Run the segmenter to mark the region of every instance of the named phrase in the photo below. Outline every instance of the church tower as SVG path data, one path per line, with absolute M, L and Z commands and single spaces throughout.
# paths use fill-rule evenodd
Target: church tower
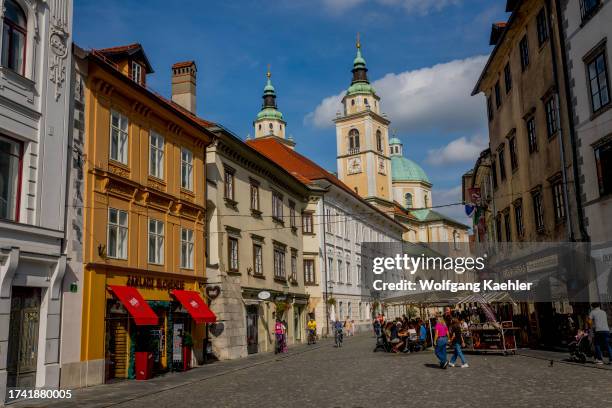
M 335 119 L 337 144 L 337 165 L 339 178 L 347 185 L 367 200 L 380 207 L 386 208 L 393 205 L 391 167 L 388 140 L 388 128 L 390 121 L 380 113 L 380 99 L 368 79 L 367 74 L 366 62 L 361 53 L 361 45 L 358 36 L 356 45 L 357 49 L 353 64 L 351 84 L 342 100 L 343 112 L 338 112 Z
M 253 123 L 255 130 L 255 138 L 276 138 L 281 142 L 293 148 L 295 144 L 291 138 L 285 139 L 286 123 L 283 118 L 283 114 L 277 109 L 275 88 L 272 84 L 271 77 L 271 73 L 268 66 L 267 79 L 262 98 L 263 98 L 262 107 Z

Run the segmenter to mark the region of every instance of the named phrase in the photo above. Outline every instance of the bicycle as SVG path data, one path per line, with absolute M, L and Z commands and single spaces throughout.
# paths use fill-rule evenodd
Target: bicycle
M 342 329 L 337 329 L 335 335 L 335 346 L 338 348 L 342 347 L 343 339 L 343 334 Z
M 316 344 L 316 330 L 309 329 L 308 332 L 308 345 L 312 344 Z

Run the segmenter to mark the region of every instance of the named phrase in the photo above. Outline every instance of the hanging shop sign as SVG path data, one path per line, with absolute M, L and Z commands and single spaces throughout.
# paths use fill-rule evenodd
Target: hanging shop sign
M 259 295 L 257 295 L 260 300 L 266 300 L 270 298 L 271 296 L 270 292 L 266 291 L 262 291 L 257 294 Z
M 137 276 L 133 275 L 129 275 L 127 281 L 127 286 L 139 288 L 150 289 L 171 290 L 176 289 L 183 290 L 185 286 L 185 282 L 181 280 L 174 279 L 160 278 Z

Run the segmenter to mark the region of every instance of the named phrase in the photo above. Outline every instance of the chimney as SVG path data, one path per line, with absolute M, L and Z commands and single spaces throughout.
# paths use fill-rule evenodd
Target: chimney
M 176 62 L 172 67 L 172 101 L 176 103 L 194 114 L 196 113 L 196 74 L 197 70 L 195 61 Z

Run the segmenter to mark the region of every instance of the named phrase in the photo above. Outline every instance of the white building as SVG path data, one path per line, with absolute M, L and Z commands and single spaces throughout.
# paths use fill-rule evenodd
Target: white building
M 0 393 L 3 402 L 7 388 L 59 387 L 60 329 L 62 282 L 66 267 L 66 256 L 64 252 L 68 129 L 69 81 L 71 61 L 72 0 L 0 0 L 0 42 L 1 46 L 0 73 Z
M 354 320 L 357 331 L 367 329 L 370 325 L 375 300 L 371 291 L 362 278 L 364 273 L 372 273 L 367 271 L 362 271 L 362 242 L 389 242 L 400 243 L 405 229 L 399 222 L 362 198 L 336 177 L 293 149 L 295 143 L 286 143 L 284 138 L 276 134 L 259 136 L 247 143 L 287 170 L 311 189 L 312 194 L 307 207 L 302 213 L 301 225 L 304 242 L 303 250 L 304 266 L 304 283 L 309 296 L 308 311 L 317 321 L 319 334 L 327 335 L 333 320 Z
M 355 331 L 367 330 L 371 327 L 372 313 L 376 311 L 375 299 L 372 295 L 371 288 L 367 286 L 364 274 L 373 272 L 361 267 L 366 264 L 362 250 L 362 243 L 401 243 L 404 227 L 353 193 L 345 186 L 327 180 L 316 182 L 327 190 L 317 204 L 314 218 L 319 221 L 315 227 L 318 247 L 316 253 L 325 254 L 320 260 L 320 285 L 307 287 L 311 296 L 311 302 L 315 302 L 315 314 L 317 322 L 326 322 L 351 320 L 355 322 Z M 317 299 L 329 300 L 316 302 Z M 323 333 L 328 332 L 325 326 Z
M 563 33 L 571 97 L 570 102 L 573 114 L 575 144 L 577 148 L 578 177 L 581 195 L 580 199 L 584 213 L 584 221 L 588 234 L 594 243 L 611 241 L 612 221 L 612 113 L 610 78 L 610 67 L 612 63 L 612 49 L 610 42 L 612 35 L 612 2 L 603 0 L 562 1 L 561 9 Z

